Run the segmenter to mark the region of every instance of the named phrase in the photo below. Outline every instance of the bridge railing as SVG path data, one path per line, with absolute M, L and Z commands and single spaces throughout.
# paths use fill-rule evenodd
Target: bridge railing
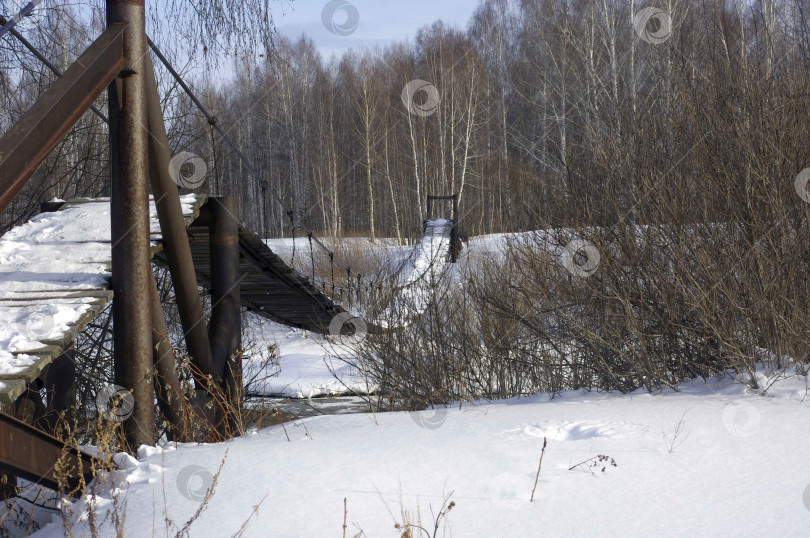
M 461 250 L 461 243 L 459 233 L 458 200 L 458 195 L 454 193 L 450 195 L 427 195 L 427 205 L 426 218 L 430 219 L 436 202 L 452 202 L 446 213 L 446 217 L 452 224 L 450 235 L 450 262 L 456 263 Z M 424 225 L 425 229 L 427 225 L 427 219 Z

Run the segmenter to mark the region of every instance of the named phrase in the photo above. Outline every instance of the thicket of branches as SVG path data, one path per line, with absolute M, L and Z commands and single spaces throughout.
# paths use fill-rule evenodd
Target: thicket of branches
M 793 181 L 810 163 L 808 89 L 810 60 L 809 3 L 797 1 L 655 3 L 673 16 L 672 38 L 656 46 L 636 38 L 630 15 L 643 6 L 633 2 L 525 2 L 508 10 L 505 3 L 486 3 L 476 18 L 485 13 L 521 13 L 511 28 L 521 28 L 509 50 L 525 60 L 508 80 L 506 153 L 473 151 L 475 155 L 504 157 L 522 165 L 518 190 L 511 191 L 491 183 L 497 174 L 487 175 L 488 185 L 499 197 L 522 191 L 524 198 L 483 216 L 499 218 L 513 230 L 525 227 L 542 230 L 508 239 L 496 255 L 469 263 L 456 285 L 452 279 L 435 287 L 426 314 L 418 320 L 391 320 L 398 330 L 366 339 L 363 363 L 383 388 L 382 398 L 412 406 L 473 397 L 498 397 L 575 388 L 631 390 L 642 386 L 652 390 L 731 369 L 751 375 L 759 359 L 781 357 L 774 364 L 787 367 L 793 361 L 806 371 L 810 319 L 801 304 L 810 290 L 808 225 L 804 186 Z M 574 272 L 564 269 L 565 247 L 570 246 Z M 468 212 L 465 228 L 476 226 Z

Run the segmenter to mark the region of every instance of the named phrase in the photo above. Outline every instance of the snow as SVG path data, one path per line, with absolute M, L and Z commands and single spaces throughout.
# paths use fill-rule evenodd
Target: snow
M 348 508 L 348 536 L 398 536 L 394 521 L 402 523 L 401 510 L 421 511 L 423 524 L 433 528 L 430 513 L 437 511 L 448 493 L 456 504 L 447 517 L 446 536 L 471 537 L 562 535 L 671 535 L 694 533 L 703 536 L 805 536 L 810 519 L 810 435 L 808 379 L 797 375 L 768 378 L 761 372 L 760 386 L 771 386 L 761 395 L 728 378 L 684 383 L 678 392 L 618 394 L 567 392 L 552 400 L 547 394 L 490 403 L 482 402 L 421 413 L 378 413 L 311 417 L 217 445 L 189 445 L 141 451 L 138 459 L 120 457 L 126 468 L 120 472 L 126 500 L 125 536 L 149 536 L 166 534 L 164 511 L 179 528 L 192 517 L 224 460 L 211 501 L 190 529 L 190 536 L 231 536 L 246 523 L 244 536 L 328 536 L 342 533 L 344 497 Z M 599 454 L 613 459 L 617 466 L 605 465 L 569 468 Z M 544 436 L 548 439 L 534 501 L 529 502 Z M 109 493 L 95 498 L 100 521 L 113 504 Z M 35 536 L 63 536 L 62 522 L 57 519 Z M 74 536 L 89 536 L 86 517 L 71 521 Z M 79 501 L 71 508 L 81 514 L 89 499 Z M 109 518 L 100 535 L 114 535 Z
M 72 303 L 62 304 L 52 299 L 50 305 L 38 300 L 27 306 L 21 306 L 5 301 L 0 305 L 0 375 L 9 377 L 20 374 L 28 367 L 34 364 L 35 358 L 23 353 L 42 348 L 42 340 L 52 340 L 67 333 L 71 324 L 75 323 L 88 308 L 89 299 Z M 17 357 L 11 353 L 20 353 Z
M 269 363 L 267 354 L 252 354 L 245 363 L 246 379 L 256 378 L 249 387 L 252 393 L 293 398 L 308 398 L 356 393 L 367 394 L 369 386 L 361 372 L 351 365 L 352 350 L 321 335 L 287 327 L 257 316 L 251 316 L 246 332 L 248 341 L 264 342 L 277 346 L 278 359 Z
M 423 279 L 431 280 L 430 276 L 435 276 L 441 270 L 447 257 L 450 246 L 450 236 L 452 225 L 450 221 L 442 219 L 426 222 L 425 231 L 422 241 L 415 249 L 416 254 L 410 274 L 406 281 L 408 283 Z

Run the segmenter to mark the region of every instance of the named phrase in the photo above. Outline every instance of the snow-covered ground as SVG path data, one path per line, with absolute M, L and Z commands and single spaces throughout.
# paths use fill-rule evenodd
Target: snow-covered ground
M 766 392 L 758 395 L 733 380 L 710 380 L 682 384 L 679 392 L 616 394 L 569 392 L 551 400 L 547 395 L 416 413 L 385 413 L 311 417 L 217 445 L 194 445 L 142 450 L 139 460 L 120 455 L 122 488 L 126 501 L 125 536 L 173 535 L 193 516 L 223 463 L 209 504 L 190 526 L 190 536 L 231 536 L 244 526 L 244 536 L 313 537 L 342 535 L 345 497 L 349 536 L 401 536 L 394 523 L 403 523 L 402 510 L 421 515 L 423 526 L 433 531 L 432 518 L 448 495 L 455 504 L 437 536 L 467 537 L 593 535 L 806 536 L 810 520 L 810 406 L 807 378 L 759 379 Z M 64 528 L 56 516 L 37 536 L 63 536 Z M 73 536 L 90 536 L 86 516 L 71 521 Z M 544 437 L 548 439 L 534 501 L 530 502 Z M 111 496 L 105 494 L 94 500 L 101 518 L 111 507 Z M 80 514 L 88 506 L 86 498 L 71 507 Z M 109 517 L 101 535 L 115 535 Z
M 321 335 L 290 328 L 253 315 L 248 328 L 250 340 L 262 348 L 263 353 L 257 353 L 243 363 L 250 393 L 295 398 L 307 398 L 369 392 L 365 377 L 351 363 L 351 350 L 335 342 L 331 342 Z M 272 353 L 271 348 L 275 348 L 277 357 L 268 361 Z

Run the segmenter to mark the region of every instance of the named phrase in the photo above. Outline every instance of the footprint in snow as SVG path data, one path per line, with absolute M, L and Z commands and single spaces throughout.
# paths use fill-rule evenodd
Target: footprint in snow
M 557 441 L 574 441 L 598 438 L 620 438 L 649 431 L 649 427 L 645 425 L 625 422 L 575 421 L 556 420 L 532 424 L 526 424 L 521 427 L 504 432 L 509 435 L 532 438 L 546 438 Z

